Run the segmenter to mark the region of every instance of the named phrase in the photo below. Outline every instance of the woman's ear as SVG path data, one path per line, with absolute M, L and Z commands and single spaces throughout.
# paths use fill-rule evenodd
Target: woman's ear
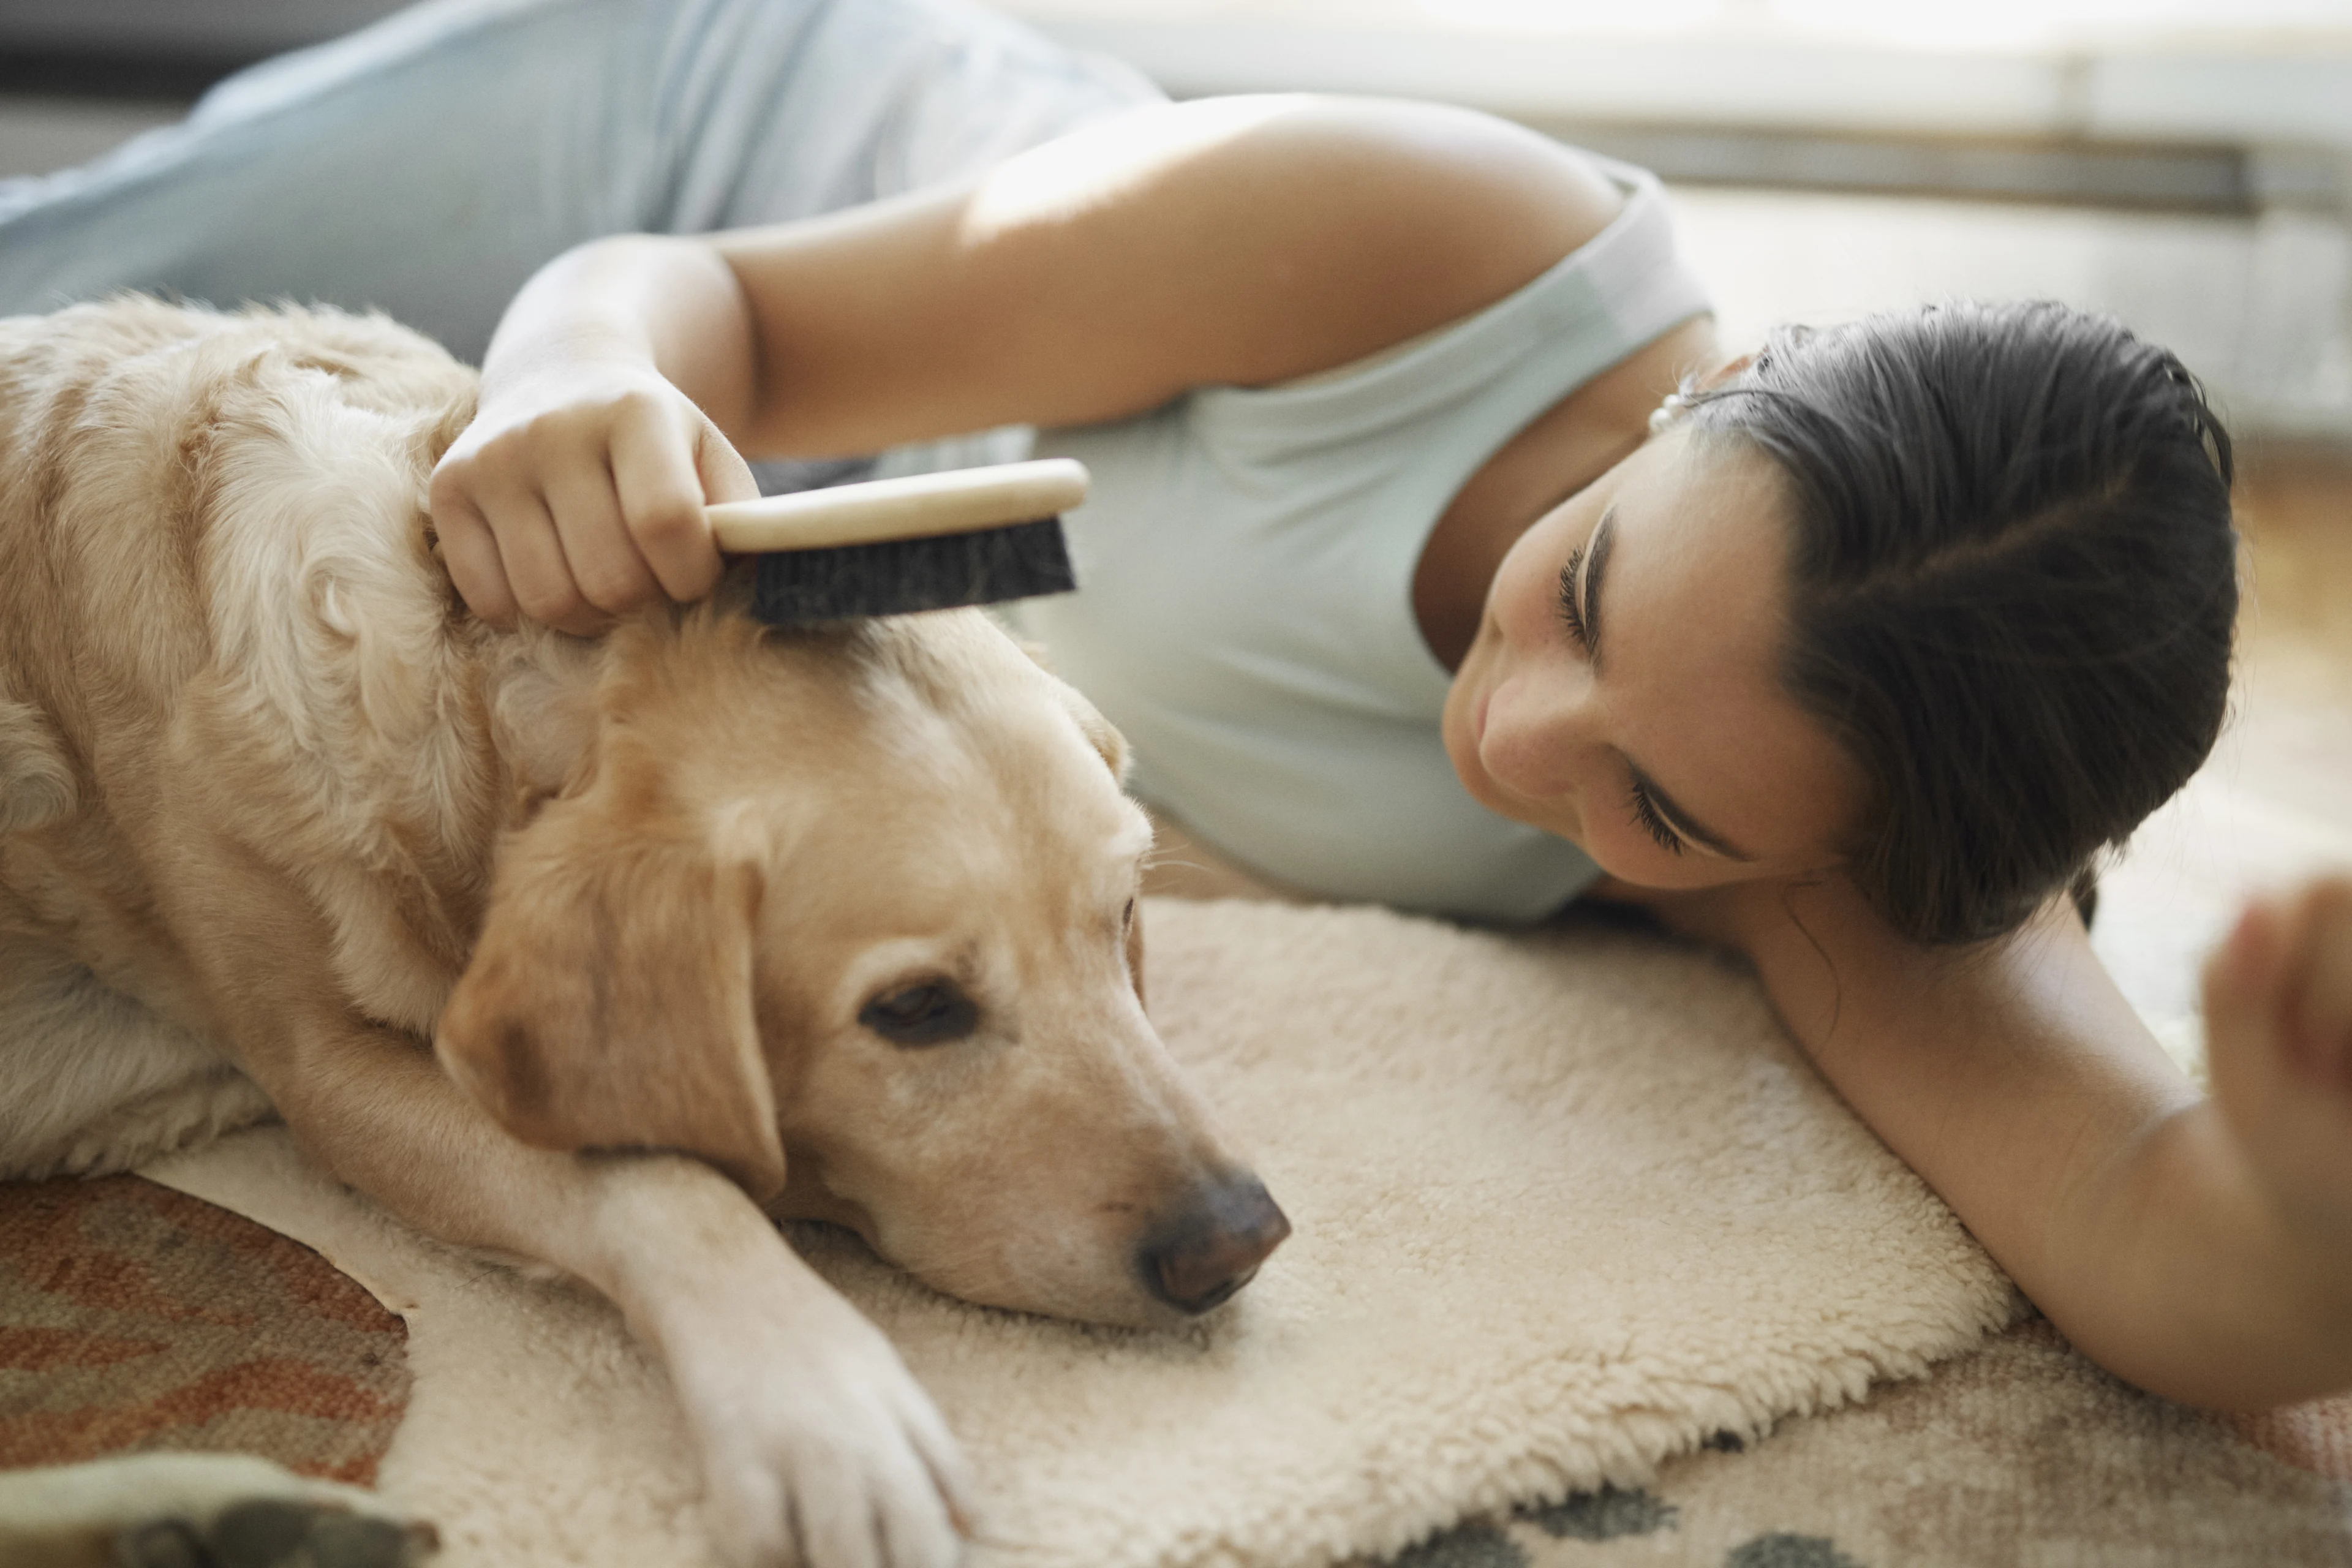
M 752 863 L 722 864 L 709 844 L 688 834 L 614 823 L 584 800 L 554 801 L 503 854 L 478 943 L 438 1022 L 435 1049 L 446 1070 L 512 1135 L 531 1145 L 562 1150 L 623 1148 L 673 1150 L 708 1159 L 762 1202 L 782 1189 L 785 1172 L 772 1089 L 754 1018 L 752 933 L 762 879 Z
M 1675 426 L 1694 401 L 1728 383 L 1756 363 L 1759 356 L 1754 351 L 1725 361 L 1711 367 L 1683 374 L 1675 389 L 1648 416 L 1648 428 L 1652 437 L 1664 434 Z
M 1685 393 L 1701 393 L 1715 390 L 1744 373 L 1757 363 L 1758 353 L 1752 351 L 1728 359 L 1715 366 L 1684 378 Z

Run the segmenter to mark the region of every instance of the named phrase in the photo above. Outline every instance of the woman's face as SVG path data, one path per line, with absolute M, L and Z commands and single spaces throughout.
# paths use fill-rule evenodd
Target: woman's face
M 1679 427 L 1655 438 L 1530 527 L 1505 557 L 1489 589 L 1480 628 L 1450 690 L 1442 726 L 1448 754 L 1469 793 L 1492 810 L 1575 841 L 1606 873 L 1631 884 L 1665 889 L 1817 873 L 1840 863 L 1837 843 L 1864 795 L 1859 770 L 1826 731 L 1782 691 L 1777 678 L 1789 531 L 1782 482 L 1767 458 L 1729 444 L 1701 444 Z

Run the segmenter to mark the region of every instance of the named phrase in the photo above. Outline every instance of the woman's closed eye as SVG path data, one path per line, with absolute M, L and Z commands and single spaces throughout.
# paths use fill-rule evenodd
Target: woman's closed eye
M 1682 856 L 1687 848 L 1685 840 L 1665 820 L 1641 779 L 1637 777 L 1632 783 L 1629 797 L 1633 815 L 1637 825 L 1663 848 L 1676 856 Z
M 1580 545 L 1570 551 L 1560 571 L 1558 612 L 1570 635 L 1589 656 L 1594 654 L 1590 618 L 1582 602 L 1589 586 L 1581 581 L 1587 548 Z M 1666 852 L 1679 857 L 1686 852 L 1686 840 L 1669 824 L 1653 798 L 1650 790 L 1637 773 L 1631 781 L 1629 795 L 1630 811 L 1637 826 Z
M 1559 615 L 1576 642 L 1589 653 L 1591 645 L 1585 616 L 1579 602 L 1579 578 L 1585 552 L 1580 544 L 1570 552 L 1559 574 Z

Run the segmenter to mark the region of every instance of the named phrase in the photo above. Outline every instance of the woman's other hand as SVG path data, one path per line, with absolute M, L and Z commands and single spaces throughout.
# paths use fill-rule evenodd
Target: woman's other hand
M 2352 875 L 2321 877 L 2284 896 L 2254 900 L 2205 970 L 2205 1013 L 2213 1095 L 2258 1184 L 2288 1232 L 2309 1244 L 2315 1261 L 2352 1290 Z
M 704 502 L 749 499 L 759 492 L 745 461 L 698 406 L 647 364 L 623 363 L 551 364 L 489 388 L 476 418 L 439 461 L 428 497 L 448 572 L 466 603 L 487 622 L 509 626 L 520 615 L 575 635 L 593 635 L 629 611 L 661 599 L 693 600 L 709 592 L 722 566 L 702 511 Z

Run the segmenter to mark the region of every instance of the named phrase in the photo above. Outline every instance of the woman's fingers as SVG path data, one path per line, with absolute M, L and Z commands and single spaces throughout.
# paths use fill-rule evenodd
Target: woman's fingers
M 2289 905 L 2284 1020 L 2290 1056 L 2308 1077 L 2340 1093 L 2352 1094 L 2352 878 L 2322 879 L 2305 888 Z
M 2284 951 L 2284 937 L 2279 911 L 2269 900 L 2258 897 L 2248 902 L 2230 934 L 2209 958 L 2203 973 L 2209 1022 L 2237 1023 L 2260 1017 L 2276 991 Z
M 538 490 L 537 478 L 551 465 L 536 455 L 546 433 L 493 424 L 486 410 L 439 460 L 427 495 L 452 581 L 475 615 L 495 625 L 510 626 L 520 615 L 567 630 L 581 630 L 596 613 L 581 594 L 551 515 Z
M 2241 1054 L 2262 1052 L 2268 1067 L 2305 1079 L 2311 1088 L 2327 1087 L 2352 1095 L 2352 878 L 2321 878 L 2289 894 L 2251 900 L 2231 934 L 2210 961 L 2205 973 L 2207 1022 L 2219 1045 Z
M 692 600 L 710 592 L 723 567 L 702 510 L 705 500 L 757 495 L 748 467 L 688 399 L 656 379 L 656 385 L 625 384 L 589 394 L 569 389 L 542 405 L 526 400 L 519 412 L 488 405 L 444 458 L 434 477 L 430 501 L 454 584 L 475 613 L 493 624 L 510 624 L 519 614 L 579 636 L 602 631 L 617 616 L 662 599 Z
M 454 479 L 445 481 L 437 471 L 430 493 L 430 505 L 444 563 L 461 597 L 478 617 L 494 626 L 511 627 L 520 609 L 506 575 L 498 543 L 488 523 Z
M 578 584 L 554 520 L 547 507 L 534 495 L 517 493 L 505 497 L 490 513 L 506 575 L 522 615 L 541 624 L 579 636 L 591 636 L 609 626 L 610 616 L 588 601 Z
M 682 411 L 693 420 L 687 431 L 672 413 L 626 419 L 615 430 L 613 441 L 611 475 L 617 509 L 636 557 L 658 591 L 679 602 L 701 598 L 716 584 L 723 566 L 703 511 L 706 489 L 698 467 L 698 449 L 707 420 L 689 405 Z M 712 492 L 709 499 L 734 499 Z
M 2211 1080 L 2224 1118 L 2268 1198 L 2296 1230 L 2333 1248 L 2352 1245 L 2352 879 L 2319 879 L 2292 894 L 2252 900 L 2231 936 L 2206 966 L 2204 1001 Z
M 592 468 L 584 462 L 555 470 L 549 476 L 544 500 L 576 595 L 590 608 L 597 624 L 590 626 L 587 616 L 576 615 L 562 627 L 574 632 L 601 630 L 614 618 L 663 598 L 663 588 L 641 554 L 626 521 L 612 479 L 600 463 Z

